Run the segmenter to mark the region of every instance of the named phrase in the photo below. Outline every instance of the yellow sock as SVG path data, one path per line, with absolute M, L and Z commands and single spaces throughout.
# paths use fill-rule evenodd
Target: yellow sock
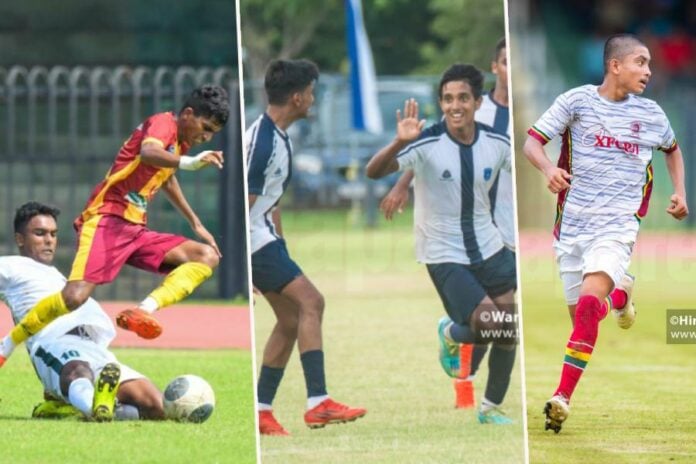
M 210 277 L 211 277 L 213 272 L 212 268 L 204 264 L 195 262 L 189 262 L 179 266 L 167 275 L 161 285 L 152 292 L 149 297 L 155 300 L 160 308 L 179 302 L 192 293 L 194 289 Z
M 65 304 L 60 291 L 39 301 L 10 332 L 10 336 L 15 345 L 19 345 L 38 332 L 51 322 L 60 316 L 66 314 L 70 311 Z

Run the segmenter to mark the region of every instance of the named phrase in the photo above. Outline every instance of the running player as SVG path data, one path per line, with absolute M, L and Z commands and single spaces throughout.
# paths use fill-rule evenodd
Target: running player
M 317 66 L 306 60 L 279 60 L 271 62 L 265 75 L 265 89 L 268 101 L 266 111 L 247 129 L 245 138 L 248 168 L 248 184 L 252 273 L 253 286 L 262 293 L 273 309 L 277 322 L 265 346 L 257 389 L 260 433 L 270 435 L 289 435 L 272 414 L 272 403 L 295 343 L 297 343 L 307 388 L 307 410 L 303 419 L 309 428 L 318 428 L 329 424 L 356 420 L 367 413 L 364 408 L 352 408 L 332 400 L 328 395 L 325 380 L 322 340 L 322 317 L 324 309 L 324 298 L 289 255 L 282 234 L 280 210 L 278 203 L 290 181 L 292 166 L 292 145 L 286 131 L 293 122 L 306 117 L 314 101 L 314 87 L 318 77 Z
M 493 89 L 483 95 L 481 105 L 475 114 L 475 120 L 492 127 L 496 131 L 510 136 L 510 123 L 508 103 L 508 83 L 506 41 L 504 37 L 497 42 L 491 63 L 491 72 L 495 75 L 496 79 Z M 496 194 L 491 202 L 495 224 L 499 231 L 506 247 L 515 253 L 515 227 L 514 202 L 512 192 L 512 178 L 511 173 L 502 169 L 492 190 Z M 395 211 L 401 212 L 408 201 L 409 195 L 408 190 L 413 178 L 413 170 L 403 172 L 399 180 L 385 197 L 380 206 L 387 220 L 391 220 Z M 472 382 L 480 364 L 488 348 L 486 343 L 485 345 L 476 345 L 473 349 L 464 345 L 463 352 L 471 357 L 471 365 L 469 377 L 465 379 L 456 379 L 457 382 Z
M 631 295 L 634 280 L 627 273 L 640 222 L 647 212 L 653 179 L 652 156 L 654 148 L 663 151 L 674 189 L 667 212 L 679 221 L 688 215 L 685 192 L 683 158 L 666 115 L 654 101 L 637 96 L 645 90 L 651 76 L 649 50 L 637 37 L 627 34 L 611 36 L 605 43 L 604 54 L 605 76 L 601 86 L 587 85 L 572 89 L 561 95 L 531 128 L 524 146 L 524 154 L 545 176 L 549 190 L 558 195 L 554 247 L 567 302 L 574 324 L 567 346 L 559 386 L 545 406 L 546 428 L 558 433 L 568 416 L 570 399 L 593 351 L 600 322 L 610 310 L 614 311 L 620 326 L 630 328 L 635 316 Z M 558 166 L 554 166 L 545 153 L 544 145 L 558 134 L 562 136 L 562 148 Z
M 163 282 L 136 308 L 126 310 L 117 316 L 118 327 L 133 331 L 143 338 L 156 338 L 161 332 L 161 326 L 151 314 L 160 308 L 180 301 L 211 276 L 219 261 L 220 254 L 214 238 L 203 225 L 186 200 L 174 174 L 177 168 L 194 171 L 210 164 L 222 169 L 223 155 L 218 151 L 204 151 L 195 156 L 185 156 L 191 146 L 209 141 L 227 120 L 229 112 L 228 95 L 221 87 L 207 85 L 192 91 L 178 115 L 170 112 L 155 114 L 138 126 L 121 148 L 105 179 L 95 187 L 82 213 L 74 223 L 78 236 L 78 249 L 68 281 L 62 289 L 40 300 L 2 341 L 0 353 L 0 367 L 17 345 L 36 333 L 56 318 L 81 306 L 89 297 L 97 285 L 111 282 L 125 263 L 151 272 L 168 273 Z M 180 236 L 152 231 L 146 227 L 148 203 L 161 187 L 170 201 L 188 221 L 195 233 L 205 244 Z
M 114 326 L 95 300 L 89 298 L 81 307 L 49 324 L 46 328 L 28 339 L 26 346 L 35 370 L 47 393 L 53 400 L 46 401 L 35 408 L 33 417 L 51 417 L 74 414 L 75 410 L 65 406 L 64 400 L 75 408 L 85 417 L 100 421 L 110 421 L 114 415 L 114 403 L 117 398 L 122 405 L 116 412 L 117 418 L 164 419 L 164 414 L 161 393 L 147 378 L 125 365 L 120 365 L 113 354 L 107 349 L 115 334 Z M 28 202 L 17 210 L 14 221 L 15 239 L 20 255 L 0 257 L 0 298 L 9 306 L 14 321 L 19 321 L 38 300 L 61 289 L 65 283 L 65 278 L 52 264 L 57 245 L 57 209 L 35 202 Z
M 516 269 L 512 252 L 505 247 L 500 233 L 493 223 L 491 212 L 491 194 L 500 169 L 510 171 L 511 159 L 509 137 L 475 121 L 475 114 L 481 105 L 483 76 L 474 66 L 457 64 L 446 70 L 440 81 L 439 100 L 444 120 L 423 131 L 425 121 L 418 121 L 418 103 L 412 99 L 405 103 L 403 116 L 397 111 L 397 135 L 395 140 L 374 155 L 365 169 L 369 178 L 379 178 L 401 169 L 412 169 L 415 174 L 415 222 L 417 259 L 425 264 L 449 316 L 442 319 L 439 326 L 441 365 L 451 377 L 466 378 L 471 367 L 459 364 L 459 348 L 461 343 L 493 343 L 489 360 L 489 378 L 478 416 L 481 423 L 510 423 L 509 419 L 499 409 L 508 388 L 515 357 L 515 335 L 514 292 L 516 288 Z

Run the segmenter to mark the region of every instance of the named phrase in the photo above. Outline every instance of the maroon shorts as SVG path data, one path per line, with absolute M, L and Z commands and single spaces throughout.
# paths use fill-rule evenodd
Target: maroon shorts
M 118 216 L 106 215 L 97 215 L 82 224 L 77 231 L 78 237 L 77 252 L 68 281 L 85 281 L 96 284 L 112 282 L 125 264 L 151 272 L 164 273 L 169 272 L 174 268 L 162 263 L 167 252 L 189 239 L 177 235 L 152 231 L 143 225 L 131 223 Z

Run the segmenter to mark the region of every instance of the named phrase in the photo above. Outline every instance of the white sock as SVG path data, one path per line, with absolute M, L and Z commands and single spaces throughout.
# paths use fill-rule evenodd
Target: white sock
M 159 309 L 159 305 L 155 299 L 149 296 L 148 296 L 138 305 L 138 309 L 139 308 L 146 312 L 150 314 L 152 314 L 158 310 Z
M 138 408 L 132 405 L 128 404 L 118 404 L 114 410 L 114 420 L 124 421 L 139 420 L 140 418 L 139 412 Z
M 269 404 L 262 403 L 258 403 L 257 406 L 258 411 L 272 411 L 272 406 Z
M 10 335 L 8 335 L 2 339 L 2 341 L 0 344 L 0 356 L 7 358 L 11 355 L 15 347 L 15 345 Z
M 500 405 L 492 402 L 486 398 L 484 397 L 481 402 L 480 410 L 483 414 L 493 409 L 497 409 Z
M 75 380 L 70 383 L 68 391 L 68 402 L 79 410 L 86 416 L 90 417 L 92 414 L 92 410 L 94 394 L 94 386 L 91 380 L 83 377 Z
M 313 409 L 314 408 L 320 404 L 320 403 L 329 398 L 329 395 L 322 395 L 320 396 L 308 397 L 307 402 L 307 410 Z

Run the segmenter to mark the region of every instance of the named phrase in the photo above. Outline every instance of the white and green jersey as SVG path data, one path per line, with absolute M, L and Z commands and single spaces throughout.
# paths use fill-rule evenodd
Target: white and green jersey
M 0 298 L 10 309 L 14 323 L 18 323 L 41 299 L 61 291 L 66 283 L 66 279 L 55 267 L 43 264 L 30 258 L 22 256 L 5 256 L 0 258 Z M 111 321 L 94 299 L 90 298 L 77 309 L 56 319 L 39 332 L 27 340 L 27 348 L 31 354 L 33 346 L 47 343 L 82 325 L 92 341 L 106 348 L 115 336 L 115 329 Z

